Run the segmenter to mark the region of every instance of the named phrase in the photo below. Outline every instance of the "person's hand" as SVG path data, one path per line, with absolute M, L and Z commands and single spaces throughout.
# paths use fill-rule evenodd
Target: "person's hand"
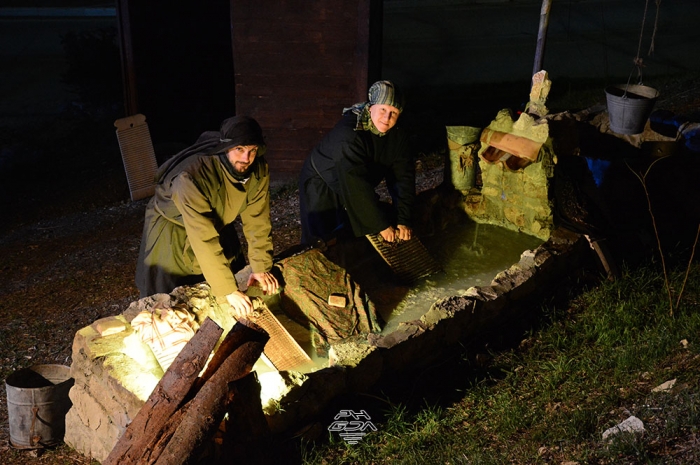
M 241 291 L 238 290 L 226 296 L 227 301 L 231 305 L 234 315 L 234 317 L 238 320 L 243 318 L 248 319 L 252 316 L 253 312 L 253 305 L 249 297 Z
M 246 285 L 251 286 L 257 282 L 262 291 L 266 294 L 274 294 L 278 291 L 279 285 L 278 281 L 272 273 L 268 272 L 261 273 L 251 273 L 251 274 Z
M 384 241 L 389 242 L 394 242 L 397 236 L 397 230 L 392 226 L 390 226 L 384 230 L 380 231 L 379 235 L 380 234 Z
M 412 235 L 412 228 L 409 227 L 404 225 L 399 224 L 397 227 L 398 233 L 398 239 L 407 241 L 411 239 Z
M 397 228 L 390 226 L 384 230 L 379 233 L 384 240 L 388 242 L 393 242 L 397 240 L 410 240 L 412 236 L 412 230 L 410 227 L 403 225 L 398 225 Z

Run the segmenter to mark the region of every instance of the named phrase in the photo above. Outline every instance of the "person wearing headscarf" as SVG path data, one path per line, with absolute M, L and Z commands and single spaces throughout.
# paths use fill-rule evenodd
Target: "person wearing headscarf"
M 302 234 L 301 243 L 311 245 L 320 241 L 326 242 L 334 238 L 344 228 L 349 227 L 356 237 L 371 234 L 380 234 L 385 241 L 410 240 L 412 233 L 411 220 L 413 203 L 415 198 L 415 168 L 406 133 L 396 123 L 404 107 L 404 99 L 400 90 L 390 81 L 383 80 L 374 83 L 369 89 L 368 100 L 344 109 L 342 118 L 311 152 L 305 161 L 300 174 L 299 188 Z M 389 209 L 380 201 L 375 189 L 384 179 L 393 200 Z
M 136 273 L 136 283 L 142 298 L 157 293 L 168 293 L 178 286 L 195 284 L 206 280 L 214 296 L 228 302 L 237 317 L 250 316 L 253 307 L 249 297 L 238 289 L 235 273 L 246 265 L 233 221 L 240 216 L 248 248 L 247 257 L 252 270 L 248 284 L 257 283 L 265 293 L 276 293 L 279 283 L 271 273 L 273 249 L 271 235 L 269 192 L 269 168 L 263 156 L 266 148 L 261 128 L 255 120 L 246 116 L 234 116 L 223 121 L 220 131 L 209 131 L 202 134 L 196 143 L 167 160 L 157 171 L 155 194 L 148 203 Z

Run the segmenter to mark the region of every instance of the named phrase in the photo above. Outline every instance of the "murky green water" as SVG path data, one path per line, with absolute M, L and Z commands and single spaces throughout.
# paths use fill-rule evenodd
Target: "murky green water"
M 457 226 L 433 236 L 421 238 L 428 251 L 442 267 L 443 271 L 422 279 L 410 286 L 397 282 L 390 269 L 364 237 L 353 243 L 339 246 L 333 251 L 336 262 L 343 261 L 343 265 L 367 293 L 386 323 L 382 333 L 387 334 L 395 330 L 401 322 L 418 319 L 428 311 L 433 303 L 440 299 L 464 294 L 470 287 L 489 285 L 496 274 L 517 263 L 525 250 L 534 249 L 542 243 L 541 239 L 495 226 L 471 223 Z M 279 296 L 264 297 L 268 306 L 294 338 L 310 354 L 315 366 L 299 369 L 307 371 L 328 365 L 328 359 L 318 356 L 312 344 L 309 330 L 296 323 L 284 315 L 280 306 Z
M 496 274 L 508 268 L 519 261 L 522 252 L 538 247 L 543 241 L 528 235 L 507 230 L 496 226 L 471 223 L 455 227 L 438 235 L 421 239 L 424 245 L 444 270 L 414 284 L 399 302 L 379 309 L 387 322 L 383 333 L 394 331 L 400 322 L 419 318 L 428 311 L 433 303 L 440 299 L 452 296 L 464 295 L 469 287 L 489 285 Z

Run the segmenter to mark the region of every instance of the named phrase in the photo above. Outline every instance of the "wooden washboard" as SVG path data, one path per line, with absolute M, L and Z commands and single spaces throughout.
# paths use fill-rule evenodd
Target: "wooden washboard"
M 254 312 L 250 320 L 268 333 L 270 337 L 264 348 L 263 353 L 274 367 L 279 371 L 286 371 L 294 369 L 313 362 L 306 352 L 289 333 L 261 299 L 253 296 L 251 299 L 254 308 Z
M 416 236 L 407 241 L 398 240 L 394 242 L 386 242 L 379 234 L 366 236 L 370 242 L 400 280 L 407 283 L 412 283 L 420 279 L 443 270 L 440 266 L 429 254 L 427 250 Z
M 119 119 L 115 121 L 116 132 L 129 186 L 131 199 L 133 201 L 152 196 L 155 192 L 155 173 L 157 169 L 157 162 L 145 116 L 140 113 L 129 117 Z

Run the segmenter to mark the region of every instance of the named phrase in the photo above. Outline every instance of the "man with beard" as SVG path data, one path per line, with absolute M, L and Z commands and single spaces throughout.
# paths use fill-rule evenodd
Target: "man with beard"
M 144 227 L 136 274 L 136 283 L 142 298 L 157 293 L 168 293 L 178 286 L 195 284 L 206 280 L 216 298 L 225 299 L 239 318 L 250 316 L 252 309 L 251 299 L 238 289 L 235 273 L 246 265 L 233 221 L 240 216 L 248 246 L 248 259 L 252 272 L 247 285 L 257 283 L 265 293 L 276 293 L 279 281 L 269 272 L 272 266 L 272 251 L 269 193 L 269 167 L 264 159 L 265 145 L 261 128 L 254 119 L 244 116 L 236 116 L 223 121 L 220 131 L 210 131 L 203 133 L 195 144 L 182 151 L 167 161 L 158 169 L 156 190 L 146 209 Z

